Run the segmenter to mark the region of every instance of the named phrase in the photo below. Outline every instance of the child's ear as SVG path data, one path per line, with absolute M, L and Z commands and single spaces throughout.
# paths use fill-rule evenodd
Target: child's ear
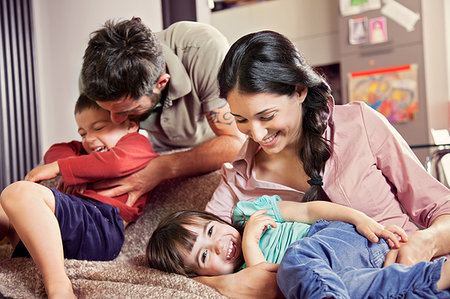
M 128 131 L 131 132 L 138 132 L 139 128 L 139 122 L 135 120 L 130 120 L 129 118 L 128 123 Z

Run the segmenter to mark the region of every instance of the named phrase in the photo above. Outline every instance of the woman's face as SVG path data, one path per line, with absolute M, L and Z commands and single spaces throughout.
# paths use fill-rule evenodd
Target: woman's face
M 299 137 L 301 131 L 302 113 L 302 104 L 307 94 L 307 87 L 300 91 L 291 96 L 266 93 L 244 94 L 235 89 L 228 93 L 227 99 L 239 130 L 261 145 L 262 149 L 268 154 L 275 154 L 279 153 L 285 149 L 295 146 Z

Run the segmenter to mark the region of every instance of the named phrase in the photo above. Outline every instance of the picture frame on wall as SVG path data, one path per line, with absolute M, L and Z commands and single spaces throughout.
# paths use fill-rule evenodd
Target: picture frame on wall
M 349 19 L 349 43 L 353 45 L 365 43 L 368 41 L 368 21 L 367 17 L 355 17 Z
M 370 19 L 369 23 L 370 33 L 370 43 L 373 44 L 382 43 L 388 41 L 386 17 L 376 17 L 378 18 L 374 18 Z

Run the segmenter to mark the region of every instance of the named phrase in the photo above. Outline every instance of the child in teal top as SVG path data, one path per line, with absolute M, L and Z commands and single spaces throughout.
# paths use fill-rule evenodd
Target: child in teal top
M 398 269 L 397 264 L 381 269 L 385 256 L 390 247 L 398 248 L 401 241 L 407 242 L 407 236 L 402 229 L 396 226 L 384 227 L 362 213 L 350 208 L 328 202 L 318 201 L 303 203 L 283 201 L 277 196 L 263 196 L 252 202 L 240 201 L 235 208 L 233 215 L 233 226 L 205 211 L 182 211 L 171 214 L 162 220 L 150 238 L 147 248 L 147 257 L 150 266 L 163 271 L 181 274 L 191 277 L 199 275 L 211 276 L 231 273 L 241 268 L 244 262 L 250 267 L 262 262 L 284 263 L 283 257 L 286 251 L 294 246 L 301 247 L 300 241 L 308 241 L 316 236 L 320 239 L 326 232 L 334 232 L 332 238 L 327 238 L 328 244 L 322 244 L 321 248 L 308 248 L 315 258 L 328 265 L 327 271 L 335 274 L 333 267 L 336 262 L 327 256 L 336 255 L 332 248 L 340 242 L 348 240 L 355 249 L 350 252 L 341 252 L 350 268 L 353 262 L 367 260 L 365 264 L 355 271 L 351 283 L 345 278 L 330 279 L 330 283 L 335 286 L 334 290 L 327 293 L 320 294 L 320 298 L 326 297 L 343 298 L 354 298 L 355 291 L 365 296 L 374 292 L 390 296 L 399 294 L 406 289 L 423 290 L 444 296 L 450 293 L 442 291 L 450 287 L 450 264 L 441 260 L 433 263 L 427 262 L 411 267 L 400 265 L 403 269 Z M 302 292 L 315 285 L 313 278 L 296 278 L 295 283 L 306 287 L 298 288 L 293 297 L 304 297 Z M 365 271 L 371 268 L 374 281 L 382 282 L 376 284 L 366 277 L 366 286 L 362 283 L 355 286 L 355 279 L 361 271 Z M 405 287 L 393 288 L 386 288 L 387 283 L 381 278 L 401 277 L 405 282 Z M 376 263 L 369 259 L 370 255 L 382 256 Z M 428 279 L 428 275 L 419 275 L 432 272 L 433 279 Z M 322 217 L 333 222 L 321 221 Z M 298 258 L 290 255 L 290 260 Z M 340 221 L 345 221 L 355 225 L 348 224 Z M 304 259 L 310 259 L 305 254 Z M 347 285 L 352 289 L 346 290 Z M 324 255 L 319 254 L 325 251 Z
M 259 246 L 267 262 L 280 264 L 280 263 L 287 248 L 294 242 L 306 236 L 310 228 L 311 224 L 300 222 L 285 222 L 282 217 L 278 207 L 277 202 L 282 200 L 279 196 L 262 196 L 252 202 L 246 201 L 242 201 L 238 202 L 234 210 L 232 220 L 234 224 L 241 225 L 245 225 L 246 221 L 256 212 L 263 210 L 267 211 L 266 215 L 272 218 L 276 224 L 275 228 L 268 226 L 262 235 L 259 241 Z

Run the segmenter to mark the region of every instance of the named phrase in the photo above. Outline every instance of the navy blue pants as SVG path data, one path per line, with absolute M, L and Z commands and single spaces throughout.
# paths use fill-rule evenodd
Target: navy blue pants
M 386 254 L 389 250 L 387 243 L 382 239 L 377 243 L 372 243 L 358 233 L 352 225 L 342 222 L 329 222 L 321 220 L 312 226 L 306 237 L 293 243 L 286 252 L 278 270 L 277 281 L 280 288 L 286 298 L 322 298 L 326 297 L 343 298 L 450 298 L 450 290 L 439 291 L 435 283 L 440 279 L 441 271 L 445 258 L 441 258 L 433 262 L 422 262 L 410 267 L 396 263 L 382 269 Z
M 117 257 L 120 251 L 124 241 L 124 231 L 123 220 L 118 214 L 118 209 L 108 204 L 87 199 L 82 199 L 75 196 L 63 193 L 50 187 L 55 197 L 55 215 L 58 221 L 60 228 L 65 258 L 82 260 L 101 261 L 111 260 Z M 30 256 L 22 242 L 20 241 L 13 252 L 12 257 L 21 257 Z

